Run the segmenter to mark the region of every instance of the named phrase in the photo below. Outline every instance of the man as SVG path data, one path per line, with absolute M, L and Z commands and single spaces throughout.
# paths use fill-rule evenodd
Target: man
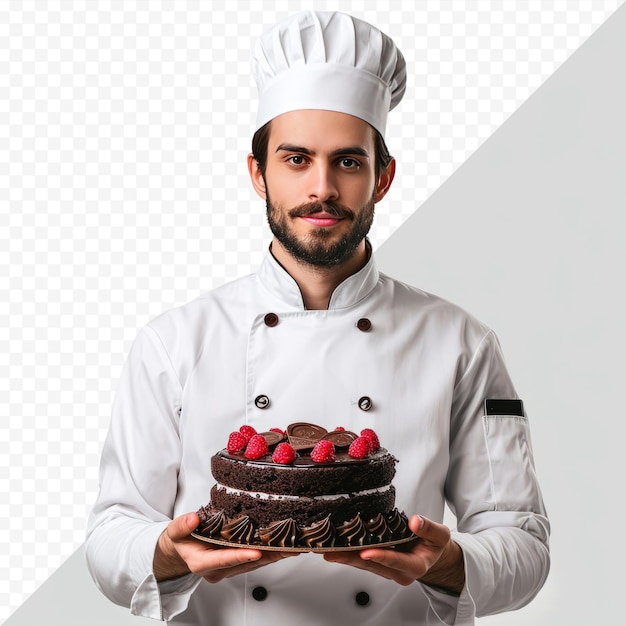
M 391 40 L 375 28 L 346 14 L 309 12 L 291 17 L 263 37 L 253 57 L 261 103 L 248 167 L 254 189 L 265 202 L 273 237 L 270 250 L 258 273 L 225 286 L 153 321 L 137 338 L 122 375 L 102 463 L 101 491 L 91 519 L 87 547 L 90 571 L 105 594 L 134 613 L 182 624 L 472 624 L 475 616 L 518 608 L 532 599 L 547 577 L 549 527 L 533 468 L 528 426 L 493 333 L 457 307 L 378 273 L 367 238 L 376 202 L 383 200 L 393 181 L 396 167 L 383 142 L 387 114 L 403 97 L 406 75 L 404 59 Z M 206 502 L 211 483 L 209 457 L 243 421 L 261 431 L 296 420 L 340 424 L 353 431 L 372 426 L 400 461 L 395 481 L 399 507 L 411 514 L 410 527 L 421 540 L 406 551 L 379 549 L 300 556 L 245 548 L 219 549 L 189 537 L 199 520 L 193 511 Z M 457 516 L 458 530 L 452 532 L 441 523 L 446 501 Z M 278 323 L 265 323 L 271 311 Z

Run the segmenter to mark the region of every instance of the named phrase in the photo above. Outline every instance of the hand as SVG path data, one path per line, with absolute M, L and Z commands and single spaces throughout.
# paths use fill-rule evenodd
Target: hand
M 366 570 L 406 586 L 418 580 L 426 584 L 441 588 L 458 595 L 462 590 L 465 580 L 462 553 L 458 545 L 450 539 L 450 531 L 446 526 L 414 514 L 409 521 L 409 528 L 420 539 L 399 546 L 395 549 L 375 548 L 367 548 L 361 551 L 329 552 L 324 554 L 324 559 L 330 562 L 340 563 Z
M 290 556 L 297 556 L 299 553 L 285 553 L 270 551 L 262 551 L 250 548 L 225 548 L 201 542 L 189 535 L 199 525 L 200 521 L 197 513 L 189 513 L 176 518 L 169 524 L 159 538 L 155 551 L 153 570 L 157 580 L 162 581 L 178 577 L 191 572 L 202 577 L 210 583 L 216 583 L 223 579 L 248 572 Z

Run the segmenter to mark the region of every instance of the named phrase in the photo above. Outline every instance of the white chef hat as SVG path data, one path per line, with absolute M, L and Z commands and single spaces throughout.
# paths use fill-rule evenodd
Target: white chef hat
M 308 11 L 291 16 L 265 33 L 257 43 L 253 53 L 252 70 L 259 92 L 259 102 L 256 130 L 280 114 L 299 109 L 320 109 L 342 112 L 361 118 L 370 124 L 384 136 L 388 112 L 398 104 L 404 95 L 406 83 L 406 64 L 401 52 L 389 37 L 368 23 L 344 13 Z

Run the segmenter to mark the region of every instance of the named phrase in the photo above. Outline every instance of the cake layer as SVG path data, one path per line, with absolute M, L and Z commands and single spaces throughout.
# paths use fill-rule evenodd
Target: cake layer
M 323 464 L 316 464 L 308 457 L 298 458 L 292 465 L 279 465 L 269 462 L 247 460 L 241 455 L 229 455 L 225 450 L 213 456 L 211 460 L 212 473 L 217 482 L 224 486 L 243 491 L 309 497 L 325 494 L 344 494 L 368 490 L 386 486 L 390 484 L 395 474 L 395 466 L 397 459 L 383 448 L 363 460 L 352 459 L 345 453 L 338 453 L 335 461 Z
M 395 501 L 395 488 L 389 484 L 385 488 L 340 495 L 330 498 L 326 496 L 293 498 L 265 497 L 257 492 L 246 492 L 229 490 L 216 485 L 211 490 L 211 504 L 214 509 L 222 510 L 229 519 L 236 519 L 244 515 L 250 517 L 256 525 L 264 526 L 278 520 L 291 518 L 299 525 L 308 525 L 329 516 L 334 524 L 340 524 L 350 520 L 358 514 L 367 522 L 380 514 L 386 515 L 393 509 Z

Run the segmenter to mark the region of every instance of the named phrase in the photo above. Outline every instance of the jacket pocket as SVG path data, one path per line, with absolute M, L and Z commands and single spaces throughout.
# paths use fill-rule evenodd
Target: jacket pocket
M 519 511 L 538 510 L 542 506 L 533 459 L 528 422 L 526 417 L 503 415 L 483 415 L 484 434 L 489 463 L 492 493 L 496 510 L 505 511 Z

